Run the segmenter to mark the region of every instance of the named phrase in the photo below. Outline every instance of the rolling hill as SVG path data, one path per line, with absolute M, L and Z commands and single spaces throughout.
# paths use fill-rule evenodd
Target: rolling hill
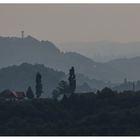
M 10 65 L 17 65 L 27 62 L 25 63 L 38 64 L 43 64 L 48 67 L 62 71 L 66 72 L 67 73 L 70 67 L 74 66 L 77 72 L 85 75 L 92 79 L 93 78 L 98 80 L 111 81 L 120 81 L 124 75 L 120 72 L 109 65 L 107 65 L 103 63 L 99 63 L 95 62 L 89 58 L 77 53 L 73 52 L 69 52 L 65 53 L 60 51 L 54 44 L 49 41 L 40 41 L 30 36 L 28 36 L 23 39 L 15 37 L 0 37 L 0 68 L 6 67 Z
M 30 85 L 35 93 L 35 81 L 36 73 L 39 72 L 40 72 L 42 76 L 43 92 L 43 97 L 50 96 L 51 96 L 52 90 L 56 88 L 57 87 L 59 82 L 62 80 L 68 81 L 68 75 L 61 71 L 54 70 L 51 68 L 45 67 L 44 65 L 40 64 L 36 64 L 34 65 L 26 63 L 24 63 L 20 65 L 15 65 L 7 67 L 0 69 L 0 91 L 2 91 L 6 89 L 8 89 L 16 91 L 22 91 L 26 92 L 27 89 Z M 100 89 L 110 84 L 97 80 L 93 79 L 89 79 L 89 78 L 81 74 L 76 74 L 77 84 L 77 90 L 78 92 L 83 90 L 86 91 L 93 91 L 97 89 Z M 87 86 L 83 86 L 86 82 L 87 84 Z M 90 86 L 89 87 L 89 88 L 86 87 Z

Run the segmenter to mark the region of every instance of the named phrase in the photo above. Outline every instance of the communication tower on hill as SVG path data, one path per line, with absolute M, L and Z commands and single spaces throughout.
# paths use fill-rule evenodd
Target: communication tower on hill
M 21 38 L 24 39 L 24 31 L 21 31 Z

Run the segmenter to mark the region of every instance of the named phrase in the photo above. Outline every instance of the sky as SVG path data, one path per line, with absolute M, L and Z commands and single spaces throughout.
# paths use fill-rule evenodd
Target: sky
M 95 4 L 44 4 L 40 5 L 36 4 L 7 4 L 9 5 L 0 4 L 0 36 L 15 36 L 20 37 L 21 35 L 20 31 L 23 30 L 25 31 L 25 35 L 31 35 L 41 40 L 47 40 L 51 41 L 55 43 L 72 42 L 88 42 L 105 41 L 105 40 L 109 41 L 122 42 L 132 42 L 139 41 L 140 37 L 140 4 L 135 5 L 125 4 Z

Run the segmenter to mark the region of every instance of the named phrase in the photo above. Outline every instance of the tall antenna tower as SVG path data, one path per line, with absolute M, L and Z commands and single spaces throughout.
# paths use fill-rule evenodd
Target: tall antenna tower
M 21 31 L 21 38 L 24 39 L 24 31 Z

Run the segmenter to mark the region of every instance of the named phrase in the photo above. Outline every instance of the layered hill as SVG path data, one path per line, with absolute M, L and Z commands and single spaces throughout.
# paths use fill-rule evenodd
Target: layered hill
M 126 78 L 131 81 L 135 80 L 133 81 L 135 81 L 140 79 L 140 73 L 139 75 L 140 71 L 140 57 L 133 57 L 135 58 L 121 59 L 116 59 L 109 62 L 106 64 L 108 65 L 114 69 L 116 69 L 121 73 L 123 74 L 124 78 Z
M 89 58 L 74 52 L 68 52 L 64 53 L 59 50 L 52 42 L 46 41 L 40 41 L 30 36 L 28 36 L 23 39 L 14 37 L 0 37 L 0 68 L 5 67 L 11 65 L 21 64 L 25 62 L 28 63 L 34 64 L 38 63 L 39 64 L 43 64 L 48 67 L 63 71 L 67 73 L 70 67 L 74 66 L 77 72 L 89 77 L 89 78 L 93 78 L 98 80 L 111 81 L 117 81 L 121 80 L 124 75 L 119 71 L 118 70 L 113 68 L 109 65 L 103 63 L 99 63 L 95 62 Z
M 58 83 L 62 80 L 64 80 L 68 82 L 68 74 L 67 76 L 64 72 L 55 70 L 51 68 L 45 67 L 45 66 L 41 64 L 37 64 L 33 65 L 33 64 L 24 63 L 20 65 L 15 65 L 7 67 L 0 69 L 0 91 L 2 91 L 6 89 L 8 89 L 16 91 L 22 91 L 26 92 L 27 89 L 30 85 L 35 93 L 35 83 L 36 73 L 39 72 L 41 73 L 42 77 L 43 91 L 43 95 L 44 97 L 49 96 L 51 96 L 52 91 L 57 87 L 58 87 Z M 77 85 L 77 89 L 76 92 L 93 91 L 100 89 L 108 85 L 110 84 L 98 80 L 92 79 L 90 79 L 81 74 L 76 74 Z M 87 83 L 87 84 L 85 87 L 85 83 Z M 88 87 L 89 85 L 89 88 L 86 88 Z
M 63 79 L 65 76 L 66 75 L 62 72 L 54 70 L 50 68 L 48 68 L 43 65 L 37 64 L 35 65 L 24 63 L 18 66 L 15 65 L 0 69 L 0 91 L 7 89 L 13 90 L 16 91 L 22 91 L 26 92 L 27 89 L 30 85 L 32 88 L 34 92 L 35 90 L 35 83 L 36 73 L 39 72 L 40 72 L 42 76 L 43 92 L 43 96 L 45 96 L 50 95 L 51 91 L 57 86 L 59 81 Z

